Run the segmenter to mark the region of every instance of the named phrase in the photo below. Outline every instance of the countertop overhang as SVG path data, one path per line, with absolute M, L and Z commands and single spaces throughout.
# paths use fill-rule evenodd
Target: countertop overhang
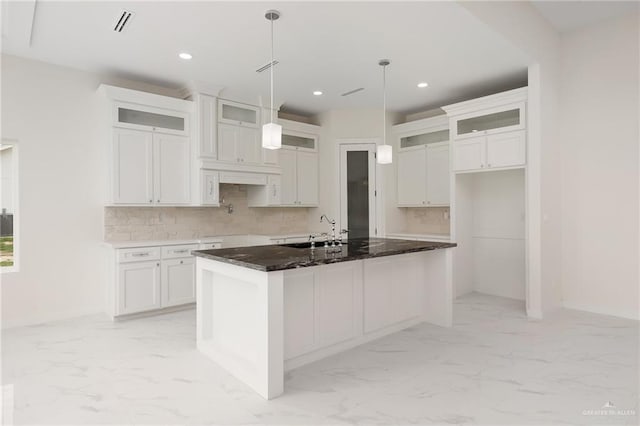
M 197 250 L 192 252 L 195 256 L 231 264 L 261 271 L 268 272 L 315 266 L 340 262 L 411 253 L 456 247 L 457 243 L 449 242 L 418 241 L 398 239 L 378 238 L 364 238 L 345 241 L 342 246 L 334 251 L 325 249 L 322 242 L 314 249 L 296 244 L 272 245 L 203 250 Z

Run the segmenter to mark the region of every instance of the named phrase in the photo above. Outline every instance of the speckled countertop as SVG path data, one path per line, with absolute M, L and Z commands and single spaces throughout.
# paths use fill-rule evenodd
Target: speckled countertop
M 377 238 L 366 238 L 364 239 L 350 239 L 336 252 L 328 252 L 321 244 L 313 250 L 306 244 L 289 244 L 230 248 L 226 249 L 199 250 L 191 252 L 196 256 L 267 272 L 305 267 L 348 261 L 410 253 L 455 247 L 457 243 L 445 242 L 417 241 L 399 239 Z

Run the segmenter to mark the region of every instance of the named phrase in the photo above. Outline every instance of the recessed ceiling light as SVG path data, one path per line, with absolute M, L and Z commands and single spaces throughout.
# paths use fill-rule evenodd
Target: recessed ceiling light
M 179 55 L 180 59 L 188 60 L 192 59 L 192 55 L 186 52 L 179 53 Z
M 317 90 L 313 92 L 313 95 L 318 96 L 320 96 L 324 93 L 321 91 Z
M 428 83 L 424 82 L 421 82 L 417 85 L 419 88 L 423 88 L 428 87 Z

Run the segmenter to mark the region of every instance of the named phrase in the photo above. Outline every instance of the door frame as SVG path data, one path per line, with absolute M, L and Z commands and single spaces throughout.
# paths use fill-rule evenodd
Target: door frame
M 344 148 L 360 148 L 352 151 L 362 151 L 366 150 L 373 154 L 373 159 L 369 162 L 375 166 L 370 168 L 370 179 L 372 171 L 374 183 L 373 187 L 370 186 L 369 215 L 370 236 L 374 237 L 378 237 L 385 234 L 384 223 L 384 219 L 383 198 L 380 189 L 380 181 L 381 175 L 380 166 L 376 161 L 375 154 L 377 146 L 381 143 L 379 138 L 346 138 L 337 140 L 336 149 L 336 161 L 338 172 L 338 190 L 336 194 L 336 205 L 338 208 L 336 222 L 336 229 L 340 230 L 347 227 L 346 212 L 346 193 L 343 193 L 343 179 L 346 175 L 343 169 L 347 165 L 342 163 L 342 153 Z M 373 197 L 370 196 L 373 191 Z

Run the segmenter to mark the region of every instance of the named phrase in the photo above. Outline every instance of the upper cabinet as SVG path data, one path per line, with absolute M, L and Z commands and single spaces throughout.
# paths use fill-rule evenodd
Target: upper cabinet
M 218 104 L 218 122 L 234 125 L 247 127 L 258 128 L 260 124 L 260 108 L 256 106 L 250 105 L 222 99 L 219 99 Z
M 109 164 L 110 176 L 109 202 L 113 204 L 126 205 L 187 205 L 191 203 L 191 131 L 190 127 L 193 102 L 111 86 L 103 85 L 98 89 L 105 97 L 106 104 L 111 112 L 111 120 L 105 119 L 108 124 L 106 131 L 110 134 Z
M 454 172 L 471 172 L 496 169 L 513 168 L 523 167 L 526 163 L 526 112 L 527 88 L 525 87 L 443 107 L 450 118 L 450 126 L 453 131 L 452 139 L 453 159 L 452 163 Z
M 398 150 L 397 159 L 397 206 L 402 207 L 426 207 L 445 206 L 449 205 L 449 125 L 447 116 L 438 116 L 430 118 L 397 125 L 393 129 L 396 136 Z
M 226 100 L 218 99 L 218 161 L 241 164 L 256 165 L 262 164 L 262 150 L 259 125 L 260 121 L 260 108 Z

